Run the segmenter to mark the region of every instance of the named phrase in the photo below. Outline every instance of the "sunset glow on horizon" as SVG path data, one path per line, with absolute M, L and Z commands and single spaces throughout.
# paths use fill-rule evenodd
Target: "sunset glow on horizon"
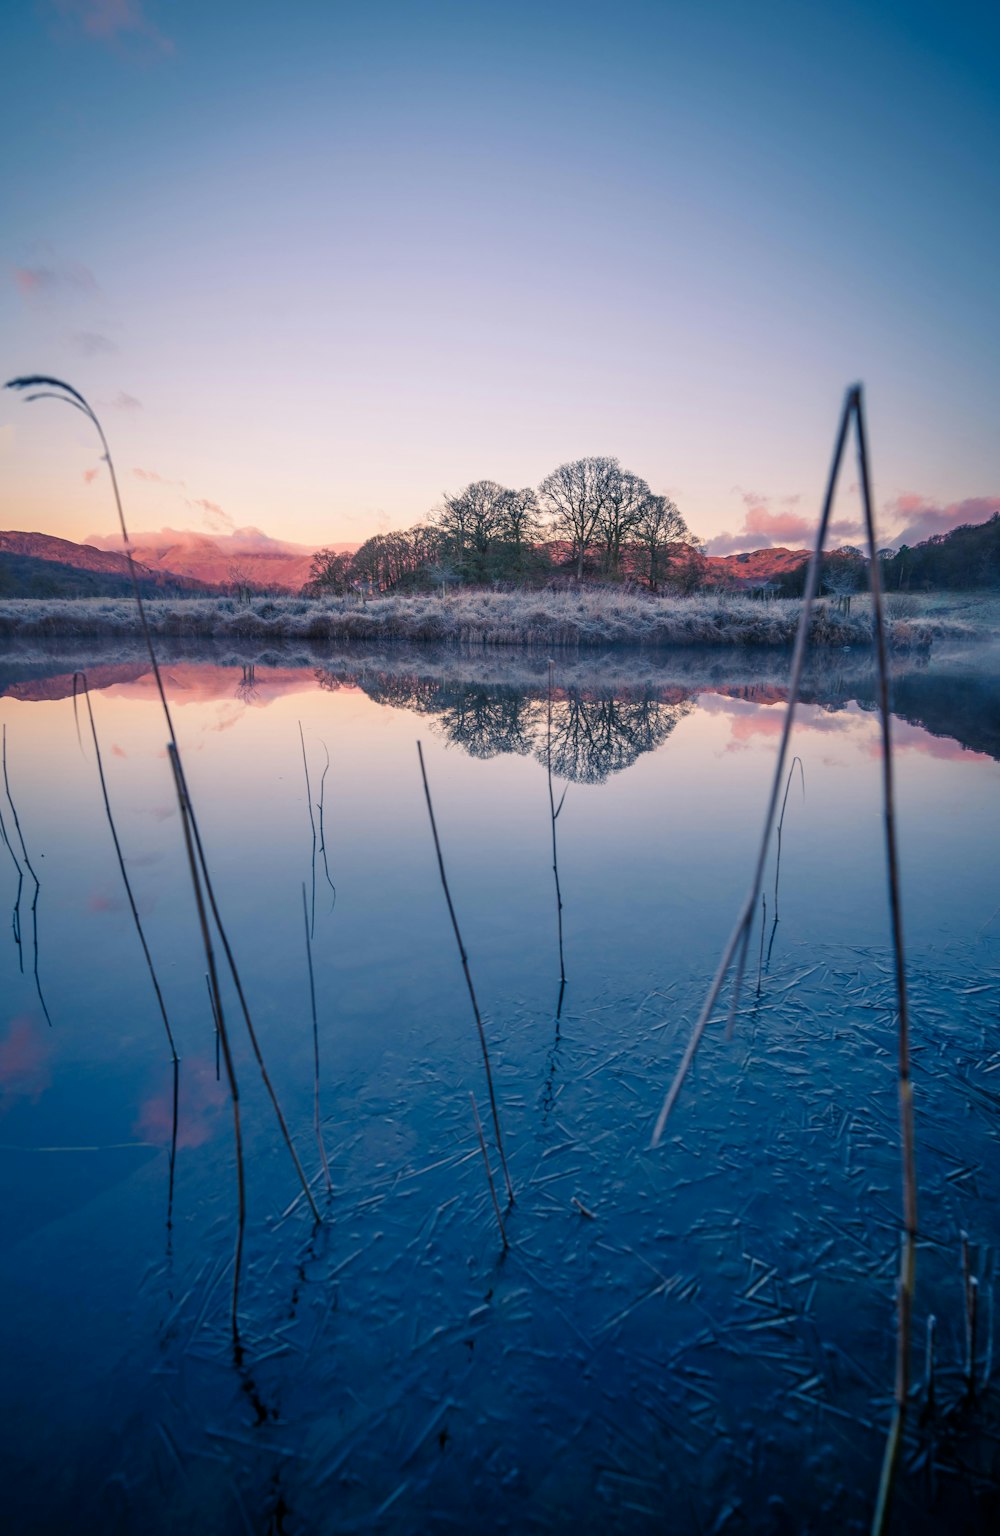
M 999 350 L 994 268 L 1000 233 L 996 12 L 984 5 L 744 6 L 549 4 L 303 4 L 292 11 L 180 0 L 44 0 L 7 18 L 1 306 L 4 376 L 49 371 L 82 389 L 106 423 L 133 530 L 248 528 L 313 548 L 416 523 L 469 479 L 534 486 L 562 460 L 609 453 L 678 503 L 691 528 L 716 554 L 810 539 L 844 386 L 865 380 L 883 538 L 911 542 L 1000 510 Z M 81 540 L 114 532 L 113 507 L 92 434 L 69 412 L 0 394 L 0 526 Z M 834 542 L 857 538 L 856 506 L 847 484 L 834 521 Z

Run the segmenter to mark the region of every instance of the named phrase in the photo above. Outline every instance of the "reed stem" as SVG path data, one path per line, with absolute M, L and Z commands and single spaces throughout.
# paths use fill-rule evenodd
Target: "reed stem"
M 333 1187 L 321 1126 L 320 1099 L 320 1069 L 317 1012 L 310 930 L 310 922 L 304 882 L 302 888 L 302 896 L 309 983 L 314 1049 L 314 1127 L 328 1193 L 332 1193 Z
M 417 747 L 423 784 L 441 880 L 455 936 L 481 1046 L 489 1093 L 495 1137 L 504 1175 L 509 1201 L 514 1204 L 514 1196 L 503 1145 L 491 1068 L 484 1028 L 468 962 L 468 957 L 462 938 L 448 884 L 436 823 L 421 744 L 418 740 Z
M 77 700 L 77 678 L 81 680 L 83 693 L 87 709 L 104 807 L 123 883 L 165 1030 L 172 1059 L 177 1064 L 179 1058 L 165 1003 L 134 896 L 110 803 L 99 741 L 86 674 L 76 671 L 73 678 L 73 700 L 75 712 Z
M 788 689 L 788 700 L 752 883 L 728 940 L 679 1066 L 661 1107 L 651 1139 L 651 1148 L 657 1148 L 716 1005 L 726 977 L 756 911 L 800 690 L 814 603 L 818 587 L 822 553 L 844 450 L 859 388 L 855 385 L 847 393 L 842 410 L 817 533 L 807 569 L 802 606 L 794 647 Z
M 498 1201 L 481 1122 L 474 1094 L 470 1089 L 470 1096 L 479 1142 L 483 1157 L 491 1196 L 502 1239 L 503 1248 L 507 1250 L 509 1246 L 500 1206 Z
M 177 792 L 183 833 L 205 952 L 213 1011 L 226 1069 L 233 1111 L 238 1203 L 238 1222 L 235 1248 L 231 1319 L 234 1342 L 239 1340 L 238 1308 L 246 1214 L 245 1179 L 239 1091 L 223 1009 L 214 950 L 192 835 L 192 824 L 190 806 L 175 746 L 171 742 L 167 749 Z

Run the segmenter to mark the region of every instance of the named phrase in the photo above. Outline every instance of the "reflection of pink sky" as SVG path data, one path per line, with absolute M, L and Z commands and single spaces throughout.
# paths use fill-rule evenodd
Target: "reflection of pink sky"
M 289 694 L 314 691 L 317 685 L 313 671 L 309 668 L 256 667 L 252 684 L 243 682 L 240 671 L 234 667 L 195 663 L 175 663 L 162 668 L 165 688 L 171 703 L 178 705 L 238 699 L 241 705 L 262 708 Z M 136 679 L 113 683 L 103 691 L 110 697 L 126 699 L 146 699 L 155 694 L 156 684 L 151 672 Z
M 953 738 L 936 736 L 920 727 L 895 718 L 892 722 L 892 742 L 894 751 L 912 751 L 938 760 L 992 762 L 990 756 L 965 747 Z M 876 737 L 867 746 L 867 750 L 873 757 L 880 758 L 882 754 L 881 738 Z
M 782 732 L 786 711 L 784 703 L 764 705 L 721 695 L 702 693 L 698 699 L 699 707 L 710 715 L 730 716 L 730 739 L 725 750 L 732 752 L 746 750 L 755 740 L 776 741 Z M 852 702 L 835 711 L 817 705 L 801 704 L 797 707 L 794 728 L 795 739 L 811 734 L 822 735 L 833 733 L 853 736 L 859 749 L 876 758 L 881 754 L 877 715 Z M 896 748 L 940 760 L 953 761 L 991 761 L 988 755 L 967 749 L 951 738 L 937 736 L 921 727 L 894 717 L 892 723 L 893 741 Z
M 35 1103 L 50 1085 L 51 1073 L 49 1063 L 52 1047 L 41 1025 L 28 1014 L 15 1016 L 9 1023 L 5 1037 L 0 1042 L 0 1113 L 4 1112 L 15 1102 L 23 1098 Z
M 225 1097 L 223 1086 L 216 1081 L 214 1066 L 204 1061 L 186 1058 L 180 1068 L 178 1102 L 178 1147 L 193 1148 L 203 1145 L 214 1133 L 216 1119 Z M 173 1125 L 173 1079 L 171 1069 L 165 1069 L 161 1085 L 140 1106 L 134 1129 L 143 1140 L 163 1145 L 170 1145 Z

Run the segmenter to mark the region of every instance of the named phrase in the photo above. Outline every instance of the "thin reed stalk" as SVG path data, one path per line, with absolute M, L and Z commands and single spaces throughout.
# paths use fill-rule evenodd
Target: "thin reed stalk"
M 487 1044 L 483 1023 L 470 971 L 467 953 L 462 938 L 448 884 L 442 852 L 435 819 L 421 742 L 417 741 L 417 747 L 424 790 L 442 885 L 457 944 L 481 1046 L 489 1093 L 496 1143 L 503 1170 L 509 1201 L 514 1204 L 514 1195 L 504 1150 Z
M 863 397 L 859 385 L 853 392 L 859 478 L 869 553 L 872 623 L 877 665 L 877 692 L 881 731 L 884 840 L 897 1004 L 897 1082 L 900 1126 L 903 1232 L 898 1293 L 895 1400 L 893 1417 L 887 1439 L 872 1526 L 872 1536 L 881 1536 L 887 1527 L 891 1500 L 902 1448 L 910 1386 L 912 1318 L 915 1294 L 918 1223 L 913 1089 L 910 1062 L 910 1031 L 896 819 L 887 645 Z
M 315 1221 L 319 1222 L 321 1218 L 316 1202 L 298 1156 L 264 1059 L 250 1013 L 241 979 L 217 905 L 200 836 L 198 824 L 189 795 L 179 755 L 174 744 L 168 747 L 183 787 L 189 823 L 205 893 L 215 926 L 219 936 L 237 995 L 248 1036 L 262 1080 L 271 1102 L 283 1138 Z
M 238 1309 L 246 1215 L 245 1179 L 239 1089 L 223 1009 L 215 957 L 198 864 L 193 843 L 191 811 L 176 749 L 172 743 L 167 748 L 175 783 L 185 844 L 206 957 L 213 1012 L 224 1059 L 233 1112 L 238 1204 L 238 1218 L 234 1260 L 231 1323 L 234 1342 L 239 1340 Z
M 562 796 L 557 807 L 555 803 L 552 770 L 552 739 L 554 662 L 549 659 L 548 666 L 546 756 L 548 791 L 550 810 L 552 850 L 552 865 L 556 892 L 560 988 L 557 1017 L 561 1016 L 561 1010 L 566 983 L 566 977 L 564 957 L 563 908 L 559 873 L 556 823 L 563 806 L 568 786 L 564 787 Z
M 220 1038 L 218 1022 L 212 990 L 210 976 L 206 972 L 205 979 L 213 1019 L 215 1040 L 216 1081 L 220 1081 Z
M 303 882 L 302 890 L 303 910 L 313 1032 L 314 1054 L 314 1128 L 328 1193 L 332 1193 L 333 1187 L 327 1155 L 322 1134 L 320 1104 L 320 1067 L 317 1012 L 309 914 L 306 896 L 306 889 Z
M 978 1306 L 979 1281 L 971 1272 L 969 1245 L 967 1234 L 963 1232 L 961 1236 L 964 1303 L 965 1347 L 965 1378 L 966 1392 L 970 1397 L 975 1395 L 976 1385 L 976 1373 L 975 1369 L 977 1344 Z
M 470 1099 L 473 1111 L 480 1146 L 485 1166 L 488 1183 L 493 1205 L 498 1223 L 504 1250 L 510 1249 L 501 1210 L 497 1196 L 481 1121 L 474 1094 L 470 1089 Z
M 767 918 L 766 894 L 762 893 L 761 899 L 762 903 L 762 908 L 758 962 L 758 971 L 756 991 L 757 998 L 761 996 L 763 960 L 764 946 Z
M 670 1114 L 678 1098 L 737 952 L 744 944 L 746 933 L 756 911 L 787 755 L 802 679 L 813 607 L 818 587 L 821 558 L 838 478 L 858 390 L 857 385 L 848 391 L 842 410 L 817 533 L 807 570 L 801 612 L 794 646 L 788 689 L 788 700 L 752 883 L 725 947 L 682 1059 L 664 1099 L 651 1138 L 652 1149 L 659 1146 Z
M 319 835 L 319 851 L 323 862 L 324 876 L 332 894 L 331 913 L 335 907 L 337 895 L 336 888 L 330 874 L 326 845 L 324 822 L 325 794 L 325 783 L 330 767 L 330 758 L 329 751 L 325 744 L 321 742 L 323 746 L 325 755 L 325 764 L 320 779 L 319 798 L 317 806 Z
M 11 792 L 8 772 L 6 723 L 4 723 L 2 734 L 2 768 L 6 798 L 9 805 L 25 868 L 33 880 L 35 889 L 31 907 L 33 943 L 33 974 L 38 1000 L 47 1024 L 52 1028 L 52 1020 L 42 990 L 39 971 L 38 904 L 40 893 L 40 882 L 29 857 L 18 814 Z M 17 916 L 15 930 L 20 956 L 21 952 L 20 935 L 20 904 L 22 885 L 20 881 L 15 909 Z
M 110 803 L 99 740 L 86 675 L 82 672 L 75 672 L 73 678 L 73 705 L 75 714 L 77 706 L 77 679 L 81 681 L 83 694 L 86 704 L 103 802 L 122 880 L 164 1027 L 172 1059 L 176 1063 L 180 1060 L 162 992 L 134 896 Z
M 767 953 L 767 969 L 769 970 L 774 941 L 779 920 L 779 898 L 783 827 L 789 792 L 796 764 L 799 766 L 803 800 L 805 796 L 804 769 L 800 758 L 796 755 L 792 760 L 786 782 L 781 811 L 776 829 L 777 845 L 775 868 L 774 899 L 774 915 Z
M 219 936 L 240 1004 L 251 1045 L 284 1139 L 315 1220 L 320 1221 L 319 1213 L 290 1135 L 262 1056 L 235 959 L 219 910 L 190 794 L 187 787 L 177 740 L 135 566 L 116 474 L 109 446 L 99 419 L 82 394 L 64 381 L 46 375 L 28 375 L 9 380 L 5 387 L 17 390 L 31 389 L 35 392 L 26 396 L 28 401 L 51 399 L 72 407 L 84 414 L 97 432 L 108 467 L 137 610 L 169 736 L 175 769 L 175 775 L 179 775 L 189 815 L 190 831 L 210 912 Z
M 309 922 L 309 937 L 315 937 L 316 887 L 317 831 L 312 802 L 309 769 L 302 724 L 300 720 L 298 724 L 306 788 L 307 806 L 311 831 L 312 844 L 311 859 L 311 916 Z
M 13 936 L 18 955 L 19 969 L 23 974 L 23 953 L 20 922 L 20 906 L 23 889 L 24 871 L 11 843 L 2 812 L 2 807 L 0 807 L 0 838 L 7 849 L 14 866 L 18 881 L 16 897 L 12 909 L 11 923 Z

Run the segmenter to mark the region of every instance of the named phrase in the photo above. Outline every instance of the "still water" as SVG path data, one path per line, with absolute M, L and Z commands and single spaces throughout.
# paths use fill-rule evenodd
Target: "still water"
M 1 847 L 0 1040 L 0 1353 L 4 1363 L 0 1457 L 12 1530 L 129 1532 L 484 1531 L 841 1531 L 867 1528 L 891 1400 L 899 1211 L 894 1018 L 882 843 L 878 721 L 865 660 L 840 655 L 811 675 L 797 722 L 777 891 L 774 849 L 732 1038 L 723 1005 L 656 1153 L 648 1136 L 748 882 L 783 715 L 785 656 L 559 657 L 550 690 L 545 660 L 402 651 L 333 655 L 171 652 L 164 677 L 217 894 L 267 1063 L 325 1220 L 311 1224 L 231 993 L 224 987 L 243 1112 L 248 1198 L 238 1352 L 229 1331 L 236 1202 L 233 1130 L 159 705 L 141 656 L 90 652 L 0 658 L 9 788 L 38 888 L 27 874 L 8 799 L 0 799 L 13 854 Z M 1000 1195 L 998 1096 L 1000 691 L 988 659 L 953 654 L 897 666 L 894 728 L 913 1023 L 921 1214 L 914 1382 L 919 1386 L 928 1314 L 936 1315 L 937 1407 L 921 1426 L 916 1395 L 896 1515 L 913 1529 L 994 1530 L 998 1445 L 992 1302 Z M 441 888 L 416 756 L 422 740 L 449 880 L 483 1013 L 515 1198 L 503 1253 L 468 1099 L 471 1088 L 490 1127 L 482 1056 Z M 166 1040 L 117 866 L 85 717 L 74 715 L 72 674 L 87 669 L 111 805 L 181 1057 L 174 1157 L 173 1079 Z M 313 931 L 323 1132 L 334 1186 L 326 1195 L 313 1127 L 314 1055 L 302 899 Z M 980 1283 L 975 1402 L 966 1393 L 961 1232 Z M 551 747 L 567 985 L 561 1000 L 547 772 Z

